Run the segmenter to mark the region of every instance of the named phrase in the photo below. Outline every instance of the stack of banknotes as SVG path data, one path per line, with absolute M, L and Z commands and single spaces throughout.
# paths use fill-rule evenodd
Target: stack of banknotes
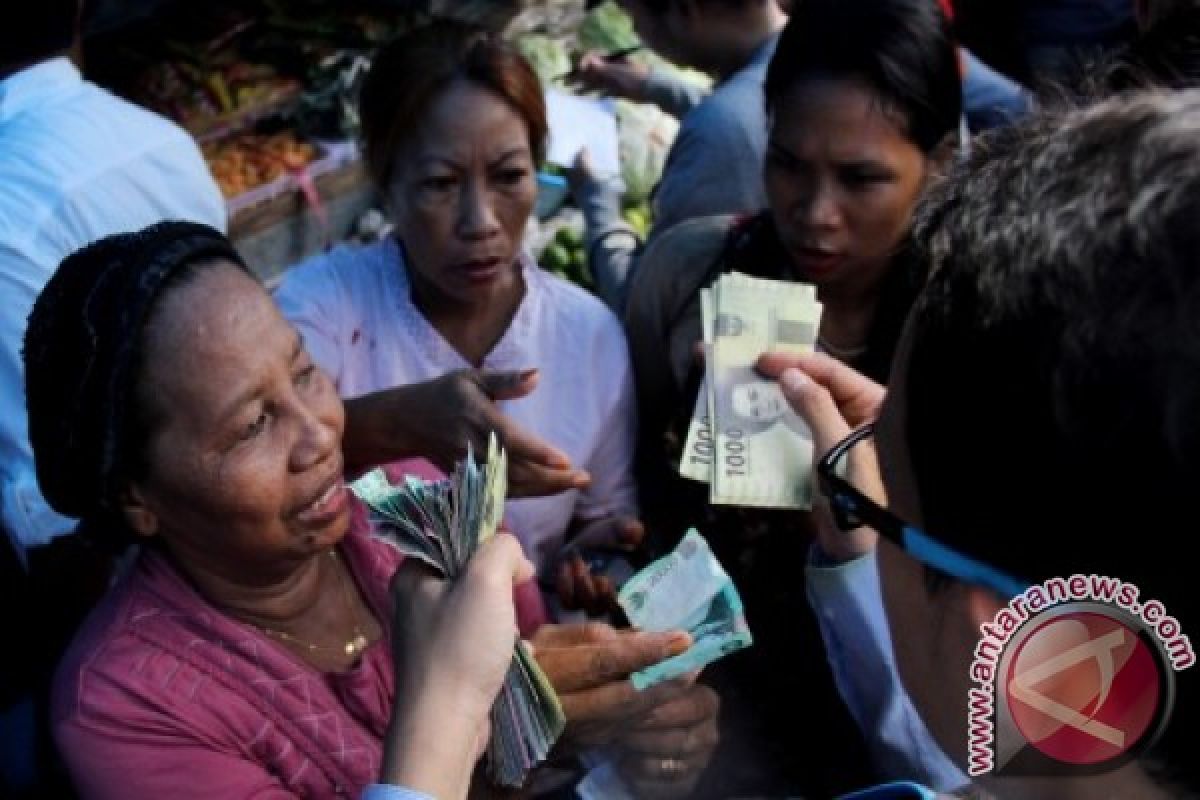
M 381 469 L 368 472 L 350 486 L 368 508 L 374 532 L 409 557 L 420 560 L 451 582 L 460 575 L 480 545 L 495 533 L 502 519 L 507 483 L 505 455 L 492 436 L 485 465 L 479 466 L 470 451 L 447 481 L 430 483 L 413 477 L 394 487 Z M 524 641 L 517 639 L 512 663 L 490 715 L 491 731 L 487 754 L 489 777 L 501 787 L 522 786 L 530 770 L 544 760 L 565 727 L 565 717 L 557 695 Z
M 641 630 L 655 632 L 685 630 L 692 636 L 692 645 L 683 653 L 634 673 L 630 678 L 636 689 L 641 690 L 695 671 L 729 654 L 750 646 L 753 640 L 745 618 L 742 602 L 733 582 L 717 560 L 705 539 L 693 529 L 688 532 L 673 552 L 653 563 L 629 579 L 618 593 L 618 601 L 633 626 Z
M 814 351 L 822 310 L 811 285 L 761 279 L 729 272 L 701 294 L 706 367 L 679 467 L 682 476 L 709 483 L 712 504 L 789 509 L 811 509 L 814 496 L 812 436 L 806 424 L 788 405 L 777 383 L 756 373 L 755 362 L 766 352 L 807 353 Z

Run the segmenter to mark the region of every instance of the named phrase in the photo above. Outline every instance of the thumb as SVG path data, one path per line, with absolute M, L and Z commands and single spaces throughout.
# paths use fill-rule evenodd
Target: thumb
M 479 372 L 477 378 L 480 386 L 487 395 L 494 401 L 515 399 L 529 395 L 536 387 L 538 383 L 539 372 L 536 368 L 519 371 L 497 371 Z
M 644 525 L 637 519 L 625 516 L 616 515 L 589 522 L 582 527 L 571 541 L 569 547 L 576 549 L 591 548 L 605 550 L 613 549 L 623 551 L 633 549 L 640 544 L 645 534 Z
M 491 420 L 511 463 L 521 461 L 543 465 L 547 467 L 565 469 L 570 468 L 571 464 L 569 457 L 562 451 L 533 434 L 525 430 L 505 415 L 497 413 Z
M 631 632 L 625 635 L 627 667 L 629 672 L 637 671 L 661 662 L 667 659 L 684 653 L 693 643 L 691 636 L 684 630 L 663 632 L 645 632 L 641 631 Z
M 520 544 L 515 537 L 507 533 L 498 533 L 482 544 L 469 563 L 468 571 L 474 574 L 489 576 L 502 582 L 506 579 L 515 586 L 528 581 L 534 577 L 534 567 L 525 555 Z
M 840 412 L 828 390 L 815 382 L 801 370 L 789 367 L 780 375 L 779 382 L 785 398 L 789 404 L 807 423 L 813 435 L 816 453 L 818 460 L 850 433 L 850 427 Z

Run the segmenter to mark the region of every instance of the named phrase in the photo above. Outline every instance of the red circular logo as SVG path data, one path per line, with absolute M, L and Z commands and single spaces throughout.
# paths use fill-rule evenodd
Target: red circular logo
M 1088 610 L 1061 614 L 1037 625 L 1023 641 L 1010 660 L 1004 684 L 1012 720 L 1025 740 L 1039 751 L 1058 762 L 1075 765 L 1097 765 L 1120 757 L 1139 744 L 1160 716 L 1164 699 L 1160 660 L 1138 632 L 1113 616 Z

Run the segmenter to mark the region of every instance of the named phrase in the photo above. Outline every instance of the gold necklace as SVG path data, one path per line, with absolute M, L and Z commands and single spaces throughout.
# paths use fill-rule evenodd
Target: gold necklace
M 344 574 L 339 569 L 338 574 L 344 600 L 347 608 L 354 619 L 353 626 L 354 636 L 343 645 L 341 650 L 349 658 L 357 658 L 366 648 L 369 643 L 367 637 L 358 624 L 357 616 L 354 612 L 353 603 Z M 337 650 L 334 646 L 319 644 L 305 640 L 283 631 L 259 625 L 260 630 L 269 635 L 279 639 L 305 648 L 310 652 L 315 652 L 319 650 Z M 333 560 L 336 568 L 338 559 L 335 551 L 331 550 L 329 554 Z

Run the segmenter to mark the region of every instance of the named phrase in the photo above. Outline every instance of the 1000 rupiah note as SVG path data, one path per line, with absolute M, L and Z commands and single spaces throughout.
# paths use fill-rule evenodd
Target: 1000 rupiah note
M 707 483 L 711 481 L 713 462 L 713 436 L 711 420 L 711 384 L 713 308 L 712 291 L 706 288 L 701 290 L 702 327 L 703 331 L 705 368 L 703 379 L 696 397 L 696 401 L 679 467 L 680 473 L 687 478 Z
M 812 475 L 813 447 L 807 425 L 788 405 L 777 383 L 759 375 L 753 366 L 765 352 L 808 353 L 814 350 L 822 310 L 812 286 L 755 278 L 735 273 L 722 276 L 702 300 L 706 346 L 706 372 L 680 465 L 681 475 L 711 483 L 710 500 L 715 504 L 798 509 L 811 508 L 814 489 Z

